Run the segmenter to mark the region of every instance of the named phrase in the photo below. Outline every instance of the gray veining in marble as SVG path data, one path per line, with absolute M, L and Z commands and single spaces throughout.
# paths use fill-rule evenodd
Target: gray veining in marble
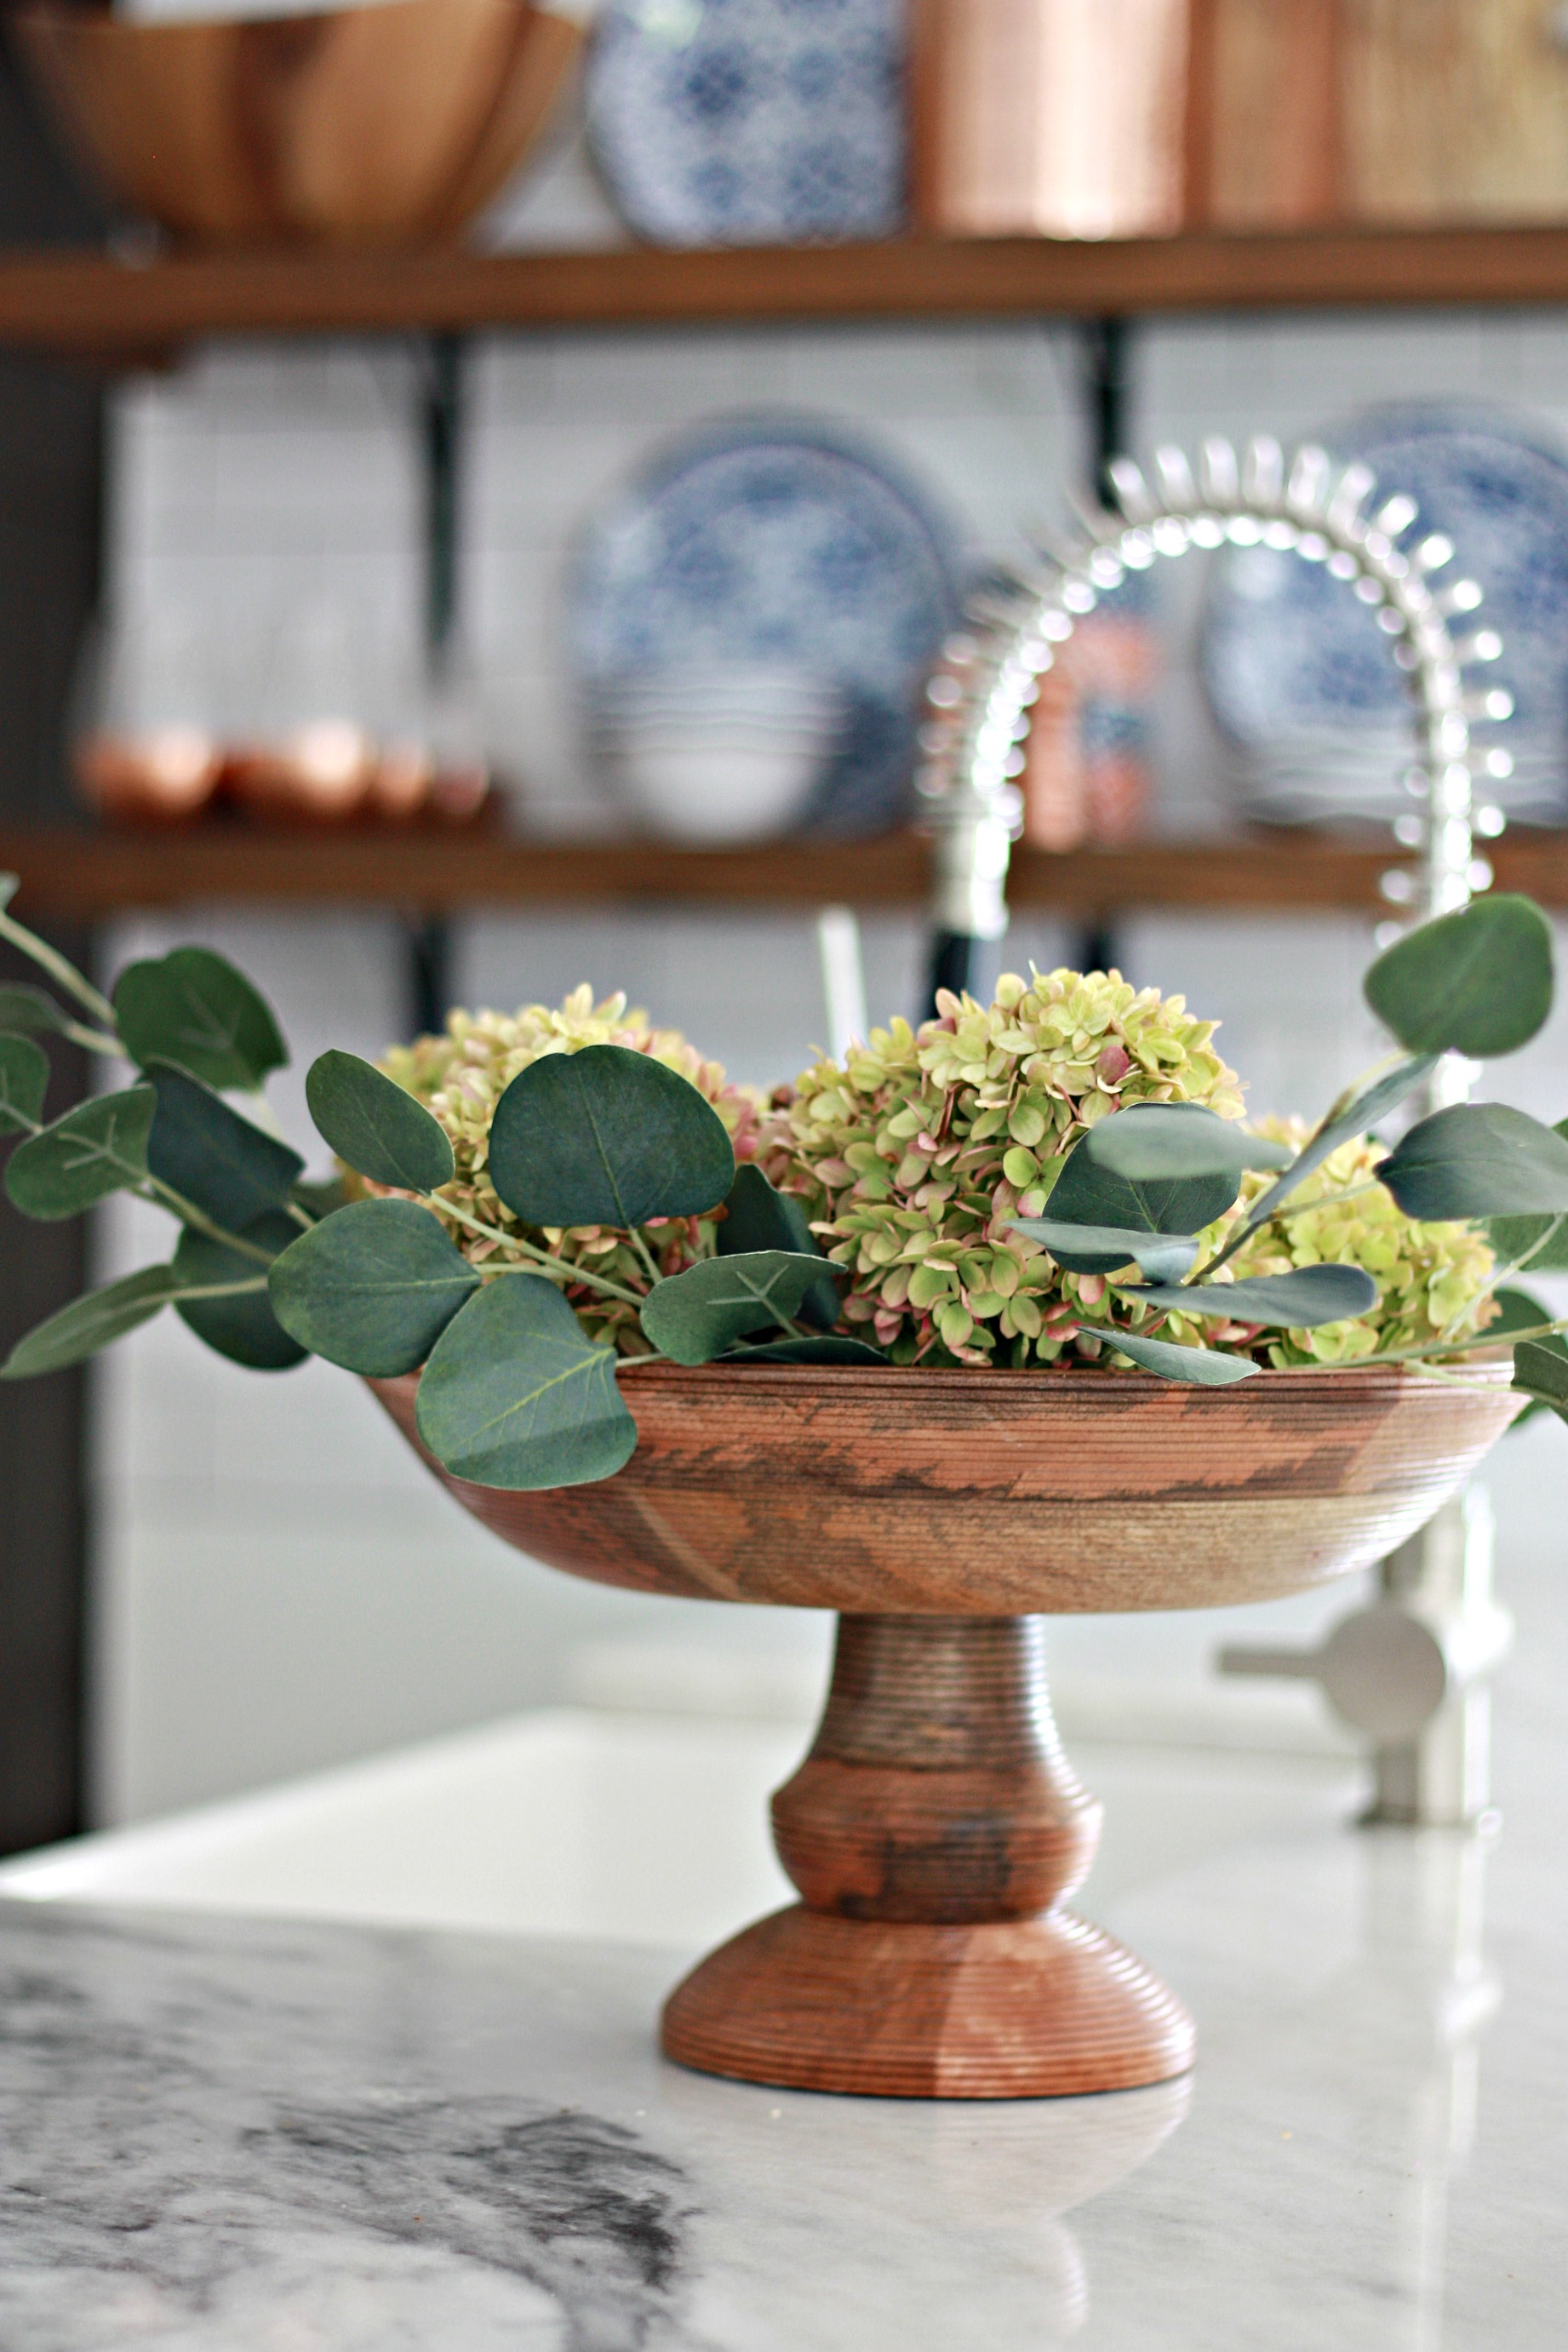
M 0 1906 L 0 2352 L 1043 2352 L 1064 2343 L 1128 2352 L 1553 2352 L 1568 2336 L 1568 2049 L 1561 1980 L 1568 1903 L 1551 1808 L 1525 1809 L 1494 1849 L 1458 1837 L 1309 1829 L 1237 1851 L 1113 1907 L 1110 1922 L 1180 1985 L 1198 2016 L 1201 2063 L 1191 2083 L 1094 2100 L 979 2105 L 835 2101 L 714 2082 L 663 2065 L 653 2048 L 654 2015 L 679 1961 L 632 1948 L 21 1904 Z

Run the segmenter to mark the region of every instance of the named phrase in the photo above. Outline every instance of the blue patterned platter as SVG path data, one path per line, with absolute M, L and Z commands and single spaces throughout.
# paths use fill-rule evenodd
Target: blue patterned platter
M 1474 677 L 1513 695 L 1515 718 L 1486 737 L 1512 755 L 1514 774 L 1485 788 L 1510 814 L 1533 822 L 1562 822 L 1568 804 L 1568 455 L 1545 426 L 1486 403 L 1410 403 L 1363 411 L 1321 436 L 1336 457 L 1363 458 L 1377 474 L 1373 503 L 1403 491 L 1420 506 L 1408 544 L 1436 531 L 1452 540 L 1457 552 L 1433 585 L 1473 578 L 1485 593 L 1475 620 L 1456 619 L 1456 635 L 1494 629 L 1503 640 L 1502 658 Z M 1410 809 L 1399 778 L 1411 759 L 1408 695 L 1373 615 L 1318 566 L 1286 552 L 1255 547 L 1229 551 L 1217 563 L 1198 658 L 1214 717 L 1235 749 L 1242 789 L 1254 815 L 1287 822 L 1362 817 L 1386 820 Z
M 963 571 L 953 534 L 900 468 L 855 437 L 790 416 L 747 416 L 704 427 L 664 453 L 595 518 L 583 540 L 570 592 L 570 640 L 591 733 L 601 713 L 635 683 L 699 669 L 799 667 L 836 691 L 847 716 L 803 822 L 813 830 L 848 834 L 884 830 L 906 815 L 923 681 L 960 609 Z
M 587 65 L 585 100 L 590 147 L 627 225 L 649 241 L 679 246 L 885 236 L 901 226 L 904 185 L 903 0 L 609 0 L 597 26 Z

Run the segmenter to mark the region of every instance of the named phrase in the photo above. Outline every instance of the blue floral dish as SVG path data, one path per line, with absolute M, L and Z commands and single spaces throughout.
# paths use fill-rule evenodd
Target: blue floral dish
M 889 236 L 901 225 L 905 168 L 902 0 L 610 0 L 597 25 L 586 70 L 585 104 L 591 149 L 625 220 L 652 242 L 682 246 Z
M 954 535 L 921 489 L 858 436 L 787 415 L 750 415 L 707 425 L 665 451 L 592 521 L 578 553 L 569 602 L 569 633 L 589 728 L 632 685 L 674 672 L 792 667 L 835 690 L 844 717 L 804 822 L 811 830 L 864 834 L 896 824 L 907 813 L 924 678 L 961 609 L 963 571 Z
M 1485 592 L 1479 613 L 1453 620 L 1457 637 L 1488 628 L 1502 637 L 1502 656 L 1471 678 L 1512 695 L 1514 719 L 1484 735 L 1512 756 L 1513 774 L 1484 787 L 1511 815 L 1540 823 L 1562 822 L 1568 804 L 1568 455 L 1545 426 L 1485 403 L 1409 403 L 1366 410 L 1321 436 L 1336 457 L 1362 458 L 1377 475 L 1373 504 L 1403 491 L 1420 507 L 1407 543 L 1438 532 L 1454 542 L 1455 557 L 1433 580 L 1436 587 L 1468 577 Z M 1262 547 L 1226 551 L 1216 565 L 1199 656 L 1209 707 L 1234 749 L 1242 791 L 1251 814 L 1283 822 L 1392 817 L 1410 809 L 1400 778 L 1411 757 L 1407 692 L 1373 616 L 1318 565 Z

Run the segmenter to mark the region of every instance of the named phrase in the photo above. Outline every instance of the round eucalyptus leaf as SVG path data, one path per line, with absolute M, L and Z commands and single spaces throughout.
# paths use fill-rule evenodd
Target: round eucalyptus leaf
M 1234 1172 L 1159 1180 L 1128 1180 L 1099 1163 L 1087 1149 L 1099 1129 L 1079 1140 L 1068 1156 L 1047 1202 L 1052 1223 L 1182 1238 L 1191 1237 L 1223 1215 L 1237 1197 L 1238 1180 Z M 1114 1117 L 1101 1122 L 1101 1129 L 1114 1123 Z
M 1551 1215 L 1493 1217 L 1485 1221 L 1488 1240 L 1498 1264 L 1536 1276 L 1568 1273 L 1568 1213 Z
M 489 1178 L 501 1202 L 527 1224 L 561 1228 L 594 1224 L 628 1230 L 658 1218 L 692 1215 L 716 1206 L 729 1192 L 735 1175 L 733 1150 L 722 1122 L 695 1086 L 649 1055 L 607 1044 L 542 1058 L 521 1071 L 502 1094 L 492 1118 L 489 1150 Z
M 411 1192 L 428 1193 L 451 1181 L 456 1171 L 452 1145 L 437 1119 L 410 1094 L 362 1057 L 332 1049 L 313 1062 L 306 1080 L 307 1101 L 315 1126 L 342 1161 L 373 1181 Z
M 1138 1183 L 1239 1175 L 1249 1170 L 1285 1168 L 1293 1156 L 1288 1147 L 1248 1133 L 1243 1127 L 1195 1103 L 1135 1105 L 1105 1118 L 1082 1139 L 1079 1147 L 1096 1167 L 1123 1180 Z
M 268 1292 L 274 1314 L 285 1331 L 310 1351 L 362 1376 L 394 1377 L 423 1365 L 446 1327 L 479 1287 L 479 1276 L 457 1249 L 434 1214 L 416 1202 L 374 1200 L 350 1204 L 297 1236 L 268 1269 Z
M 1244 1277 L 1228 1284 L 1118 1286 L 1123 1296 L 1184 1314 L 1291 1328 L 1311 1328 L 1363 1316 L 1376 1304 L 1379 1295 L 1375 1279 L 1363 1268 L 1342 1264 L 1320 1264 L 1276 1276 Z
M 871 1365 L 887 1367 L 889 1360 L 884 1353 L 865 1341 L 840 1335 L 826 1334 L 809 1337 L 794 1338 L 737 1348 L 723 1357 L 725 1365 L 769 1362 L 795 1364 Z
M 1371 966 L 1363 983 L 1366 1003 L 1411 1053 L 1436 1054 L 1452 1050 L 1475 1058 L 1511 1053 L 1537 1034 L 1550 1014 L 1553 993 L 1552 939 L 1549 922 L 1533 901 L 1516 894 L 1481 897 L 1464 908 L 1425 923 L 1384 951 Z
M 1143 1275 L 1155 1281 L 1173 1281 L 1189 1270 L 1197 1254 L 1196 1238 L 1152 1234 L 1147 1231 L 1076 1224 L 1053 1218 L 1012 1219 L 1012 1228 L 1044 1245 L 1065 1270 L 1078 1273 L 1110 1274 L 1136 1262 Z
M 775 1189 L 753 1162 L 740 1164 L 723 1204 L 728 1214 L 717 1225 L 717 1248 L 721 1257 L 775 1250 L 802 1255 L 824 1255 L 811 1228 L 803 1202 Z M 840 1301 L 831 1278 L 826 1275 L 801 1299 L 800 1318 L 828 1331 L 838 1319 Z
M 1499 1264 L 1535 1275 L 1568 1273 L 1568 1214 L 1531 1216 L 1493 1217 L 1486 1220 L 1487 1239 Z
M 1545 1341 L 1521 1340 L 1515 1345 L 1513 1388 L 1524 1391 L 1536 1402 L 1568 1420 L 1568 1349 L 1560 1334 Z
M 822 1278 L 822 1259 L 813 1255 L 771 1250 L 704 1260 L 657 1286 L 640 1306 L 641 1328 L 652 1346 L 676 1362 L 692 1366 L 710 1362 L 739 1340 L 760 1332 L 781 1328 L 786 1333 L 805 1297 Z
M 49 1075 L 48 1057 L 30 1037 L 0 1032 L 0 1134 L 35 1129 L 41 1122 Z
M 132 963 L 120 974 L 111 997 L 120 1034 L 132 1058 L 145 1069 L 153 1060 L 172 1062 L 219 1089 L 258 1090 L 269 1071 L 285 1066 L 289 1058 L 272 1011 L 249 981 L 224 958 L 202 947 L 183 947 L 162 958 Z
M 615 1351 L 589 1342 L 567 1301 L 548 1277 L 524 1275 L 494 1279 L 466 1305 L 442 1335 L 421 1378 L 416 1413 L 423 1443 L 451 1474 L 479 1484 L 512 1490 L 534 1490 L 598 1481 L 620 1469 L 637 1446 L 637 1428 L 616 1384 Z
M 1544 1412 L 1554 1412 L 1568 1422 L 1568 1341 L 1558 1332 L 1534 1341 L 1516 1343 L 1513 1351 L 1514 1370 L 1513 1388 L 1524 1391 L 1531 1399 L 1510 1427 L 1518 1430 Z M 1552 1319 L 1543 1309 L 1536 1309 L 1536 1322 Z M 1507 1334 L 1495 1327 L 1498 1338 L 1506 1339 Z M 1528 1350 L 1539 1350 L 1532 1359 Z
M 239 1290 L 227 1297 L 174 1296 L 174 1309 L 194 1334 L 216 1352 L 242 1366 L 259 1370 L 285 1370 L 304 1360 L 310 1351 L 278 1323 L 266 1286 L 268 1268 L 216 1241 L 188 1228 L 182 1233 L 172 1264 L 186 1289 L 204 1290 L 259 1282 L 260 1287 Z M 242 1238 L 279 1255 L 300 1235 L 300 1227 L 282 1211 L 268 1212 L 246 1228 Z
M 72 1016 L 42 989 L 27 982 L 0 986 L 0 1031 L 27 1034 L 63 1034 L 71 1024 Z
M 20 1145 L 11 1157 L 5 1173 L 6 1189 L 14 1204 L 26 1214 L 44 1221 L 58 1221 L 79 1213 L 118 1191 L 142 1183 L 147 1177 L 149 1141 L 158 1101 L 153 1087 L 142 1085 L 122 1092 L 92 1097 Z
M 1110 1332 L 1097 1327 L 1095 1335 L 1103 1338 L 1107 1346 L 1124 1355 L 1141 1368 L 1172 1382 L 1208 1387 L 1227 1386 L 1255 1375 L 1259 1368 L 1249 1360 L 1177 1345 L 1120 1331 Z
M 238 1233 L 265 1212 L 283 1205 L 305 1164 L 299 1153 L 242 1115 L 203 1081 L 168 1062 L 151 1060 L 146 1073 L 156 1094 L 157 1112 L 147 1150 L 151 1172 L 228 1231 Z
M 0 1372 L 0 1379 L 17 1380 L 49 1373 L 80 1362 L 155 1316 L 178 1294 L 181 1280 L 173 1265 L 146 1267 L 70 1302 L 18 1340 Z
M 1374 1171 L 1407 1215 L 1427 1222 L 1568 1211 L 1568 1139 L 1510 1106 L 1490 1103 L 1451 1106 L 1415 1124 Z
M 1514 1266 L 1536 1274 L 1568 1272 L 1568 1212 L 1560 1214 L 1511 1217 L 1492 1217 L 1486 1221 L 1487 1236 L 1500 1267 Z M 1555 1123 L 1553 1132 L 1568 1140 L 1568 1119 Z

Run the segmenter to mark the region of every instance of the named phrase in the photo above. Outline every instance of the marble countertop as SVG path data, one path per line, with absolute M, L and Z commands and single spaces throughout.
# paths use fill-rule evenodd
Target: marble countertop
M 1552 1711 L 1516 1698 L 1499 1761 L 1507 1814 L 1500 1837 L 1356 1831 L 1322 1801 L 1244 1819 L 1217 1848 L 1177 1841 L 1168 1871 L 1101 1889 L 1096 1915 L 1159 1968 L 1196 2013 L 1200 2063 L 1188 2082 L 1097 2099 L 974 2105 L 836 2100 L 722 2084 L 665 2065 L 653 2042 L 658 2003 L 689 1954 L 558 1935 L 510 1936 L 34 1900 L 0 1901 L 0 2347 L 12 2352 L 1556 2352 L 1568 2304 L 1568 2043 L 1563 1989 L 1568 1904 Z M 1141 1772 L 1152 1812 L 1174 1767 L 1155 1749 L 1122 1759 L 1116 1804 L 1135 1805 Z

